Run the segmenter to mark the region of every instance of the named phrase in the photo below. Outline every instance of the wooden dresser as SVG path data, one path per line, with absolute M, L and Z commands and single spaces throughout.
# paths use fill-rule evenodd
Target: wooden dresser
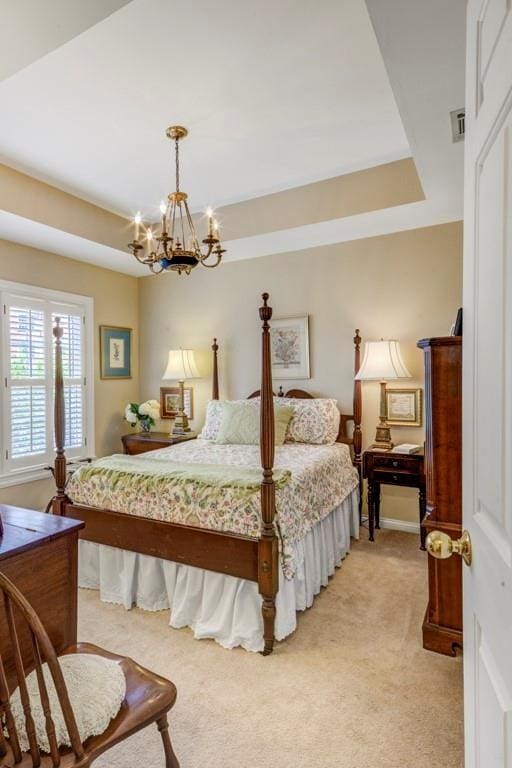
M 0 540 L 0 569 L 20 590 L 38 614 L 57 652 L 77 642 L 77 563 L 79 530 L 85 526 L 82 522 L 63 517 L 46 514 L 0 504 L 0 512 L 3 522 L 3 536 Z M 7 649 L 10 648 L 4 607 L 0 604 L 0 653 L 4 662 L 9 683 L 14 684 L 14 664 Z M 33 662 L 30 637 L 25 624 L 20 632 L 20 640 L 23 659 L 30 668 Z
M 462 336 L 425 339 L 418 342 L 418 346 L 424 351 L 425 375 L 425 408 L 426 430 L 425 457 L 426 491 L 426 513 L 423 523 L 427 534 L 434 529 L 447 533 L 452 539 L 460 538 L 462 528 Z M 462 559 L 458 557 L 441 560 L 428 556 L 428 569 L 429 600 L 423 626 L 423 648 L 448 655 L 455 655 L 457 647 L 462 648 Z

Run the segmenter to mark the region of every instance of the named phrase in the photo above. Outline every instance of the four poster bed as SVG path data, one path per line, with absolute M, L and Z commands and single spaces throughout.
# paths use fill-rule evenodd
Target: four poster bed
M 55 380 L 56 492 L 52 505 L 52 513 L 82 520 L 86 528 L 81 532 L 83 568 L 99 569 L 103 551 L 107 554 L 113 580 L 129 566 L 132 581 L 145 570 L 154 576 L 156 568 L 163 584 L 176 595 L 181 578 L 181 603 L 195 593 L 196 602 L 204 603 L 209 594 L 209 624 L 223 622 L 229 609 L 222 602 L 232 600 L 229 638 L 223 637 L 224 629 L 200 631 L 195 636 L 213 637 L 228 647 L 239 645 L 270 655 L 277 640 L 294 630 L 295 610 L 307 607 L 350 548 L 350 535 L 357 535 L 360 518 L 361 443 L 361 382 L 354 381 L 353 415 L 340 414 L 331 445 L 292 445 L 275 448 L 274 394 L 272 389 L 270 331 L 271 309 L 266 292 L 259 313 L 262 324 L 261 389 L 249 396 L 259 399 L 259 447 L 252 445 L 217 445 L 203 438 L 135 457 L 109 457 L 79 469 L 68 486 L 64 446 L 64 396 L 61 339 L 63 332 L 58 320 L 54 329 L 56 371 Z M 106 500 L 115 499 L 121 477 L 128 485 L 121 512 L 106 507 Z M 238 518 L 231 531 L 223 529 L 227 500 L 236 502 Z M 251 639 L 244 643 L 241 614 L 251 613 L 256 626 Z M 212 404 L 219 399 L 217 345 L 214 339 Z M 282 402 L 315 399 L 304 390 L 291 389 Z M 354 340 L 354 372 L 359 369 L 361 339 L 357 330 Z M 300 570 L 309 572 L 301 587 L 292 579 Z M 141 500 L 139 490 L 143 485 L 152 492 Z M 314 515 L 309 513 L 310 498 L 319 506 Z M 190 616 L 174 626 L 194 625 Z M 294 512 L 280 515 L 285 501 Z M 299 533 L 286 539 L 287 528 Z M 193 511 L 188 517 L 183 497 Z M 181 509 L 181 515 L 173 516 L 173 507 Z M 291 572 L 288 579 L 282 575 L 286 568 Z M 355 424 L 349 435 L 348 422 Z M 255 621 L 254 606 L 259 610 Z

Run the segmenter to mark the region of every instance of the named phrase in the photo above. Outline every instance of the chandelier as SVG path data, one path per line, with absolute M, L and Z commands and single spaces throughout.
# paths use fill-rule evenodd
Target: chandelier
M 147 266 L 153 273 L 158 274 L 164 271 L 177 271 L 179 275 L 184 271 L 187 275 L 199 264 L 211 268 L 218 266 L 225 251 L 221 245 L 218 224 L 213 218 L 212 209 L 207 210 L 208 227 L 206 236 L 202 241 L 203 248 L 199 242 L 187 202 L 188 195 L 180 189 L 179 156 L 179 141 L 188 135 L 187 129 L 181 126 L 170 126 L 165 134 L 175 145 L 176 191 L 169 193 L 167 202 L 161 201 L 160 210 L 162 216 L 160 233 L 155 235 L 151 227 L 143 228 L 140 212 L 135 216 L 134 223 L 135 228 L 134 239 L 128 246 L 139 262 Z M 141 229 L 144 229 L 141 243 Z

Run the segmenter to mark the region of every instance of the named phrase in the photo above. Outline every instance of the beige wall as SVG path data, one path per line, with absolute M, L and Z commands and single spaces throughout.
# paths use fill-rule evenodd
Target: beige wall
M 294 227 L 336 219 L 376 210 L 388 208 L 425 199 L 413 158 L 407 158 L 309 184 L 219 208 L 215 213 L 221 224 L 222 237 L 226 241 Z M 197 216 L 198 231 L 203 231 L 205 224 L 204 217 Z
M 9 212 L 30 220 L 124 251 L 126 250 L 127 236 L 131 235 L 131 224 L 127 219 L 104 209 L 87 201 L 0 163 L 0 210 Z
M 126 431 L 127 425 L 123 421 L 124 406 L 131 400 L 137 400 L 139 391 L 138 356 L 138 319 L 139 315 L 137 279 L 132 277 L 53 254 L 0 240 L 0 279 L 4 279 L 89 296 L 94 299 L 95 419 L 96 441 L 96 455 L 102 455 L 121 451 L 120 436 Z M 134 328 L 133 347 L 133 376 L 132 380 L 102 381 L 99 376 L 99 328 L 100 324 L 110 324 Z M 52 482 L 40 481 L 21 485 L 0 489 L 0 503 L 9 503 L 32 508 L 44 507 L 52 491 Z
M 205 378 L 194 382 L 195 427 L 202 425 L 205 404 L 210 392 L 209 349 L 213 335 L 218 336 L 220 345 L 220 380 L 222 397 L 243 397 L 259 386 L 260 367 L 259 358 L 260 332 L 257 312 L 262 291 L 269 291 L 275 317 L 308 313 L 310 317 L 311 380 L 296 384 L 319 395 L 337 397 L 345 412 L 351 410 L 353 349 L 352 342 L 354 328 L 359 327 L 365 339 L 396 338 L 401 342 L 405 361 L 414 377 L 411 382 L 401 382 L 401 386 L 422 385 L 423 361 L 415 342 L 425 336 L 447 335 L 461 300 L 462 230 L 460 222 L 308 250 L 225 264 L 215 270 L 198 269 L 188 278 L 169 274 L 140 279 L 141 398 L 158 397 L 168 349 L 181 346 L 200 350 Z M 416 493 L 410 490 L 386 488 L 383 495 L 383 517 L 417 521 Z M 378 384 L 363 384 L 365 445 L 372 440 L 378 412 Z M 393 427 L 394 442 L 424 442 L 423 429 Z
M 410 384 L 422 385 L 422 358 L 414 343 L 422 337 L 447 333 L 461 299 L 462 225 L 456 223 L 303 251 L 226 264 L 215 270 L 197 269 L 189 278 L 169 274 L 138 279 L 58 256 L 0 240 L 0 278 L 92 296 L 94 300 L 95 362 L 99 359 L 98 341 L 100 324 L 115 324 L 134 328 L 134 379 L 126 381 L 101 381 L 96 367 L 95 395 L 97 456 L 120 450 L 120 435 L 127 429 L 122 417 L 125 403 L 139 398 L 138 351 L 139 305 L 140 309 L 140 398 L 158 397 L 168 348 L 182 345 L 199 349 L 204 378 L 194 383 L 196 429 L 201 426 L 210 389 L 210 348 L 212 336 L 219 336 L 221 396 L 232 397 L 244 396 L 259 385 L 260 366 L 259 361 L 260 330 L 257 313 L 262 290 L 270 291 L 275 316 L 309 313 L 310 317 L 311 380 L 297 384 L 318 394 L 337 397 L 344 411 L 351 410 L 352 384 L 352 339 L 354 327 L 360 327 L 364 338 L 394 337 L 401 341 L 406 362 L 415 378 Z M 36 482 L 0 490 L 0 502 L 38 508 L 43 507 L 52 490 L 51 482 Z M 417 520 L 416 494 L 406 489 L 385 489 L 383 500 L 383 517 Z M 372 439 L 378 408 L 378 385 L 363 384 L 365 443 Z M 394 427 L 394 442 L 423 442 L 423 430 Z

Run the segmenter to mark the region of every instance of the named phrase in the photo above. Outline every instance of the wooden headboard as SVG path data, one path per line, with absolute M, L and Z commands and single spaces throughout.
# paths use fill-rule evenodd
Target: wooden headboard
M 336 441 L 350 446 L 353 463 L 359 474 L 360 484 L 362 480 L 362 433 L 361 429 L 362 415 L 362 404 L 361 381 L 354 379 L 353 392 L 353 414 L 340 414 L 340 427 Z M 277 396 L 282 397 L 304 399 L 314 399 L 314 395 L 304 390 L 294 388 L 284 392 L 280 385 Z M 361 339 L 358 328 L 353 339 L 354 349 L 354 376 L 359 371 L 360 362 Z M 248 399 L 260 396 L 260 389 L 249 394 Z M 348 427 L 349 423 L 353 423 L 352 433 L 350 435 Z

